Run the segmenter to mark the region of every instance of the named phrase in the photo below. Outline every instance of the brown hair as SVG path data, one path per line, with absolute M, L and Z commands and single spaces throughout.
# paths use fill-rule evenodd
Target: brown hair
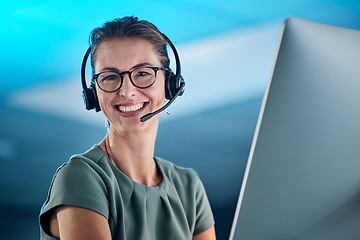
M 95 28 L 91 33 L 89 37 L 89 41 L 91 48 L 91 65 L 93 74 L 95 73 L 94 66 L 96 55 L 96 50 L 100 43 L 106 41 L 116 39 L 127 38 L 125 37 L 141 38 L 146 40 L 151 43 L 155 51 L 159 57 L 162 67 L 169 67 L 169 63 L 170 64 L 166 46 L 168 41 L 163 37 L 163 35 L 155 25 L 149 22 L 144 20 L 140 20 L 136 17 L 131 16 L 131 17 L 118 18 L 111 21 L 107 22 L 101 27 Z

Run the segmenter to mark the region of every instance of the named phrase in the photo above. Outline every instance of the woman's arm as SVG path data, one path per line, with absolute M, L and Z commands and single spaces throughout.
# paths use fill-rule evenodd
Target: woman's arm
M 50 222 L 50 230 L 53 235 L 57 237 L 61 236 L 61 240 L 111 240 L 111 234 L 107 219 L 103 216 L 96 212 L 83 208 L 68 206 L 62 206 L 57 209 L 53 217 Z
M 214 226 L 205 231 L 197 235 L 193 236 L 192 240 L 215 240 L 216 238 L 215 234 L 215 230 Z

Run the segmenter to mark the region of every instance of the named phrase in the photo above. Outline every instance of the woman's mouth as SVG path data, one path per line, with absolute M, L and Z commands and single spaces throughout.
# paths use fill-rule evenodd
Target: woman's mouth
M 132 116 L 136 115 L 145 107 L 146 103 L 142 102 L 142 103 L 131 104 L 121 105 L 116 105 L 115 108 L 123 114 L 121 115 L 128 116 Z
M 117 109 L 122 112 L 126 113 L 128 112 L 132 112 L 142 109 L 144 107 L 144 103 L 140 103 L 135 105 L 129 106 L 117 106 Z

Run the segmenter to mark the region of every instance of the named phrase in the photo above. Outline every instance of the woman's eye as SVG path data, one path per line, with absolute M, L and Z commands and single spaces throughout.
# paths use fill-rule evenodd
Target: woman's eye
M 140 72 L 136 72 L 135 76 L 138 77 L 143 77 L 151 75 L 149 72 L 143 71 L 138 71 Z
M 113 81 L 118 79 L 119 77 L 118 78 L 117 74 L 111 74 L 103 76 L 103 78 L 101 78 L 101 81 Z

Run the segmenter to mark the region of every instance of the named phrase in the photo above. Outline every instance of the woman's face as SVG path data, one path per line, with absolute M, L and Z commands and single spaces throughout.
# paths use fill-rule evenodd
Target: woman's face
M 163 70 L 157 70 L 155 83 L 151 87 L 144 89 L 140 89 L 134 86 L 130 81 L 128 73 L 123 75 L 123 83 L 121 87 L 118 91 L 110 93 L 103 91 L 96 86 L 99 103 L 102 110 L 110 122 L 111 126 L 122 133 L 140 131 L 146 128 L 146 126 L 157 124 L 159 114 L 144 122 L 140 122 L 140 118 L 148 113 L 155 111 L 163 106 L 166 100 L 164 84 L 165 78 L 165 74 Z M 141 66 L 162 67 L 159 58 L 153 49 L 152 44 L 142 38 L 127 38 L 123 39 L 117 39 L 101 42 L 96 51 L 96 56 L 94 65 L 96 73 L 108 70 L 114 70 L 119 72 L 130 71 L 135 68 Z

